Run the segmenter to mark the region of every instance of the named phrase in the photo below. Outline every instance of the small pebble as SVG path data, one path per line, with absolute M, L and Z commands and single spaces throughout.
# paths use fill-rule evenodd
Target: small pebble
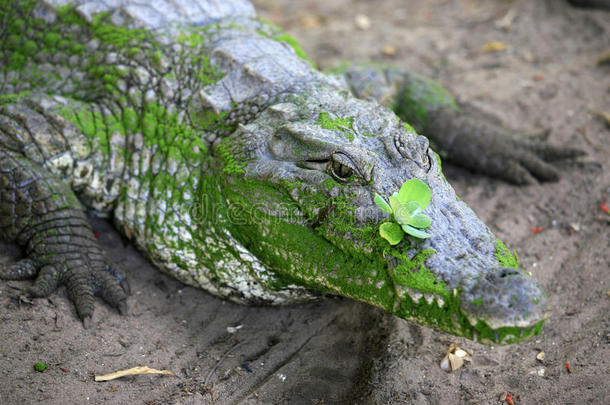
M 367 30 L 371 28 L 371 21 L 369 17 L 363 14 L 357 14 L 354 21 L 357 28 L 361 30 Z
M 227 327 L 227 332 L 231 334 L 233 334 L 237 332 L 237 331 L 243 327 L 244 326 L 240 324 L 234 327 L 230 327 L 232 326 Z
M 305 15 L 300 18 L 300 22 L 303 27 L 307 29 L 309 29 L 317 27 L 321 24 L 322 20 L 322 19 L 319 15 L 309 14 Z
M 397 47 L 391 44 L 387 44 L 382 47 L 381 52 L 386 56 L 395 56 L 397 53 Z

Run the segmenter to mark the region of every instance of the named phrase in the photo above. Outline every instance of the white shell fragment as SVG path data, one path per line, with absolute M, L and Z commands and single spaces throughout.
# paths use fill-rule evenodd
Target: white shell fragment
M 370 29 L 372 25 L 370 18 L 366 15 L 362 14 L 357 14 L 354 20 L 354 21 L 357 28 L 364 31 Z
M 448 371 L 453 371 L 463 366 L 464 361 L 471 361 L 471 354 L 468 352 L 460 348 L 454 343 L 452 343 L 446 353 L 440 364 L 441 369 Z
M 244 326 L 241 324 L 234 327 L 230 326 L 229 326 L 226 328 L 228 333 L 230 334 L 234 334 L 235 333 Z

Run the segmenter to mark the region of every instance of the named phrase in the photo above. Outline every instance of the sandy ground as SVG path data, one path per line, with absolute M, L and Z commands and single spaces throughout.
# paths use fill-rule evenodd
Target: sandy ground
M 30 304 L 18 299 L 30 283 L 0 281 L 0 404 L 45 402 L 49 404 L 146 403 L 332 404 L 336 403 L 481 404 L 508 403 L 503 394 L 509 391 L 515 404 L 598 404 L 610 402 L 610 268 L 609 217 L 600 209 L 604 196 L 610 193 L 610 130 L 591 110 L 610 110 L 610 66 L 596 66 L 596 59 L 610 48 L 610 13 L 571 9 L 561 0 L 534 1 L 466 0 L 379 1 L 349 0 L 296 2 L 287 0 L 256 0 L 260 13 L 298 38 L 317 65 L 325 69 L 342 60 L 384 60 L 439 79 L 464 102 L 475 105 L 516 129 L 551 127 L 550 143 L 580 146 L 590 154 L 583 160 L 559 165 L 564 177 L 559 183 L 517 187 L 445 165 L 446 174 L 458 192 L 502 240 L 518 251 L 522 266 L 531 271 L 550 295 L 551 315 L 541 335 L 525 343 L 502 347 L 488 347 L 405 322 L 349 300 L 328 299 L 309 305 L 280 308 L 252 308 L 227 303 L 161 275 L 104 221 L 93 220 L 103 246 L 127 270 L 132 286 L 129 316 L 122 317 L 99 302 L 90 330 L 83 330 L 63 289 L 49 299 L 36 299 Z M 137 376 L 106 383 L 95 383 L 92 376 L 138 365 L 174 370 L 177 376 Z M 474 352 L 472 363 L 450 374 L 437 366 L 451 341 Z M 0 263 L 9 263 L 21 254 L 16 245 L 0 244 Z M 507 49 L 491 53 L 482 51 L 490 41 L 502 41 Z M 50 366 L 43 374 L 32 369 L 37 360 Z M 543 362 L 535 359 L 540 350 L 546 352 Z M 242 325 L 234 334 L 226 328 Z

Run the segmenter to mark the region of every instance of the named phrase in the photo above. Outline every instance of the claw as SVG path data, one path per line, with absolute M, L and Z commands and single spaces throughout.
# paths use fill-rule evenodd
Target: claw
M 523 143 L 524 147 L 528 148 L 538 156 L 546 161 L 553 161 L 565 159 L 569 159 L 583 156 L 587 154 L 585 151 L 574 148 L 569 148 L 551 145 L 543 142 L 535 141 Z
M 559 180 L 560 176 L 556 169 L 549 164 L 540 159 L 536 156 L 532 154 L 528 153 L 524 153 L 519 160 L 520 164 L 524 167 L 537 179 L 541 181 L 549 181 L 553 182 Z
M 82 318 L 82 321 L 84 329 L 89 329 L 92 323 L 92 319 L 91 316 L 86 316 Z
M 95 293 L 106 301 L 110 305 L 118 310 L 122 314 L 127 313 L 126 300 L 126 287 L 129 291 L 129 287 L 125 279 L 121 274 L 118 278 L 116 268 L 112 271 L 106 271 L 97 273 L 94 276 Z M 107 270 L 111 270 L 111 267 L 107 267 Z
M 56 269 L 52 266 L 44 266 L 39 272 L 34 284 L 30 287 L 29 292 L 35 297 L 45 297 L 55 291 L 59 284 L 59 278 Z
M 120 283 L 120 285 L 125 293 L 127 295 L 131 295 L 131 288 L 129 283 L 127 279 L 123 279 Z
M 533 176 L 521 165 L 515 161 L 508 161 L 505 166 L 503 171 L 492 173 L 496 176 L 502 178 L 507 181 L 511 183 L 519 185 L 523 185 L 536 184 L 537 182 L 534 176 Z
M 122 315 L 127 315 L 128 311 L 128 305 L 126 301 L 122 301 L 118 306 L 117 308 L 121 316 Z

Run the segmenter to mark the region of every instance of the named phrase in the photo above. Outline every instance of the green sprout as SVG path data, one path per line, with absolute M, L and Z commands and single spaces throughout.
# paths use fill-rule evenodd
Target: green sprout
M 36 362 L 33 366 L 35 371 L 41 372 L 45 371 L 47 369 L 48 365 L 42 362 Z
M 431 220 L 427 215 L 420 213 L 429 205 L 431 198 L 431 192 L 429 187 L 425 183 L 418 179 L 411 179 L 404 182 L 398 193 L 395 193 L 389 197 L 389 205 L 379 194 L 375 194 L 374 201 L 379 208 L 386 213 L 391 214 L 395 222 L 386 222 L 380 225 L 380 235 L 392 245 L 398 244 L 403 238 L 405 233 L 420 239 L 430 238 L 429 234 L 420 229 L 430 227 Z

